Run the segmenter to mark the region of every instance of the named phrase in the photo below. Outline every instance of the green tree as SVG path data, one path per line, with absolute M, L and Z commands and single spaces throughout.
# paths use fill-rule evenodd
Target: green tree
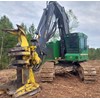
M 34 35 L 35 31 L 35 28 L 33 22 L 32 24 L 29 28 L 29 33 L 33 35 Z
M 79 26 L 79 22 L 77 17 L 73 12 L 70 8 L 70 10 L 65 12 L 67 13 L 69 20 L 69 31 L 71 32 L 76 28 Z
M 30 42 L 35 33 L 35 27 L 33 23 L 32 23 L 29 28 L 28 31 L 27 37 L 29 42 Z
M 100 48 L 98 48 L 96 49 L 96 53 L 95 56 L 96 54 L 96 59 L 99 60 L 100 60 Z
M 23 28 L 26 34 L 28 33 L 28 30 L 26 25 L 22 22 L 21 25 Z
M 14 46 L 15 44 L 16 46 L 16 41 L 17 41 L 16 37 L 1 30 L 6 29 L 12 29 L 13 27 L 12 23 L 11 22 L 8 17 L 4 15 L 4 17 L 3 15 L 0 19 L 0 41 L 1 39 L 0 44 L 0 69 L 4 68 L 8 65 L 9 61 L 7 54 L 9 49 L 10 48 Z
M 96 54 L 95 56 L 96 53 L 95 48 L 90 48 L 89 51 L 88 55 L 89 53 L 89 59 L 91 60 L 95 60 L 96 58 Z

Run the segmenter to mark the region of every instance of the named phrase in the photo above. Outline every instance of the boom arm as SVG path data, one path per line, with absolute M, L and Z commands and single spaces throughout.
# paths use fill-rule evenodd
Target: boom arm
M 45 8 L 41 19 L 37 29 L 36 34 L 40 34 L 41 36 L 39 40 L 39 45 L 41 49 L 42 52 L 46 53 L 47 50 L 46 46 L 46 42 L 54 35 L 57 28 L 57 26 L 58 26 L 61 39 L 61 56 L 63 56 L 66 49 L 65 42 L 65 35 L 68 34 L 69 34 L 69 20 L 64 8 L 60 6 L 57 2 L 53 1 L 52 1 L 48 3 L 46 8 Z M 52 23 L 53 19 L 54 21 L 52 25 Z M 55 21 L 54 19 L 55 17 Z

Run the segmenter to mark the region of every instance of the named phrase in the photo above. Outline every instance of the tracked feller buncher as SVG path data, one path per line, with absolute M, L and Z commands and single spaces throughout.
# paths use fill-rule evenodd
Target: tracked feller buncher
M 40 22 L 36 31 L 36 34 L 40 36 L 40 37 L 37 42 L 37 51 L 39 55 L 39 56 L 42 60 L 42 66 L 40 67 L 40 71 L 41 81 L 46 82 L 52 82 L 55 77 L 56 79 L 55 75 L 60 74 L 62 74 L 72 72 L 77 73 L 82 81 L 85 83 L 93 83 L 96 79 L 96 71 L 95 67 L 88 63 L 88 52 L 87 39 L 87 35 L 81 32 L 78 32 L 70 33 L 69 28 L 69 18 L 67 13 L 66 13 L 64 8 L 55 1 L 49 1 L 51 2 L 47 2 L 47 7 L 45 8 L 42 16 Z M 55 38 L 53 37 L 57 37 L 57 33 L 59 36 L 59 38 Z M 33 39 L 32 39 L 33 41 L 35 40 Z
M 0 90 L 5 91 L 7 94 L 12 96 L 13 97 L 22 97 L 23 95 L 26 96 L 26 95 L 29 96 L 33 95 L 39 92 L 40 91 L 40 87 L 38 83 L 36 83 L 34 76 L 33 69 L 31 69 L 41 63 L 41 59 L 38 56 L 37 52 L 35 51 L 36 47 L 37 46 L 32 45 L 30 46 L 26 37 L 26 35 L 22 27 L 18 25 L 17 24 L 18 29 L 6 29 L 2 31 L 4 31 L 12 34 L 18 37 L 18 41 L 19 41 L 16 47 L 10 49 L 10 50 L 8 55 L 12 57 L 13 57 L 14 61 L 13 59 L 12 66 L 16 68 L 17 74 L 17 79 L 10 84 L 6 85 L 6 84 L 3 86 L 1 86 Z

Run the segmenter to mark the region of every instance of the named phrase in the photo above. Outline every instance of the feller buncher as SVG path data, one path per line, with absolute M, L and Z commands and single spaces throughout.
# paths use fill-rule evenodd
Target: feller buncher
M 10 50 L 10 56 L 14 56 L 15 57 L 15 61 L 13 63 L 14 66 L 17 66 L 17 84 L 19 87 L 14 93 L 13 91 L 15 97 L 17 97 L 26 93 L 28 93 L 31 91 L 37 90 L 39 89 L 39 85 L 35 82 L 34 75 L 32 71 L 39 71 L 41 79 L 41 81 L 46 82 L 52 82 L 55 77 L 56 79 L 55 75 L 60 74 L 65 74 L 70 72 L 74 72 L 78 73 L 79 76 L 82 81 L 86 83 L 91 83 L 95 81 L 96 79 L 96 69 L 91 65 L 87 62 L 88 58 L 88 54 L 87 37 L 88 36 L 83 33 L 79 32 L 71 33 L 69 31 L 69 19 L 67 14 L 65 11 L 64 7 L 60 6 L 56 1 L 51 1 L 47 3 L 47 7 L 45 8 L 41 19 L 37 29 L 35 33 L 36 37 L 32 38 L 31 42 L 32 44 L 30 47 L 26 38 L 25 33 L 21 26 L 20 27 L 19 25 L 17 30 L 4 30 L 6 31 L 13 34 L 18 36 L 19 43 L 20 44 Z M 60 33 L 59 34 L 60 39 L 52 40 L 56 33 Z M 21 85 L 18 83 L 22 83 Z M 49 40 L 51 39 L 52 41 Z M 22 85 L 23 83 L 23 87 Z
M 48 2 L 47 6 L 44 10 L 43 14 L 37 29 L 36 32 L 37 35 L 40 35 L 40 37 L 38 40 L 39 46 L 37 43 L 37 51 L 39 55 L 39 56 L 42 60 L 42 62 L 46 62 L 41 66 L 40 72 L 41 76 L 41 81 L 48 82 L 53 81 L 54 78 L 56 74 L 61 74 L 71 72 L 75 72 L 79 74 L 80 79 L 86 83 L 91 83 L 95 81 L 96 79 L 96 69 L 92 65 L 87 62 L 88 58 L 88 52 L 87 39 L 87 35 L 81 32 L 70 33 L 69 28 L 69 19 L 67 14 L 65 11 L 64 7 L 60 6 L 57 2 L 53 1 L 49 2 Z M 60 39 L 53 39 L 56 33 L 60 33 L 59 34 Z M 49 40 L 51 39 L 52 41 Z

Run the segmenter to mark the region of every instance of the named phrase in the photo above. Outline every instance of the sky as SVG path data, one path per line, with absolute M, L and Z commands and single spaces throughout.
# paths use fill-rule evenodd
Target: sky
M 72 9 L 74 14 L 77 16 L 79 22 L 79 26 L 74 30 L 77 32 L 81 32 L 85 33 L 88 37 L 88 43 L 89 47 L 91 47 L 100 48 L 100 1 L 58 1 L 59 4 L 65 8 L 65 10 L 67 10 Z M 13 24 L 16 29 L 16 24 L 20 24 L 19 25 L 23 22 L 27 25 L 28 28 L 33 22 L 35 26 L 36 29 L 38 25 L 43 12 L 43 10 L 46 6 L 46 2 L 44 1 L 0 1 L 0 17 L 4 15 L 6 15 L 10 20 Z

